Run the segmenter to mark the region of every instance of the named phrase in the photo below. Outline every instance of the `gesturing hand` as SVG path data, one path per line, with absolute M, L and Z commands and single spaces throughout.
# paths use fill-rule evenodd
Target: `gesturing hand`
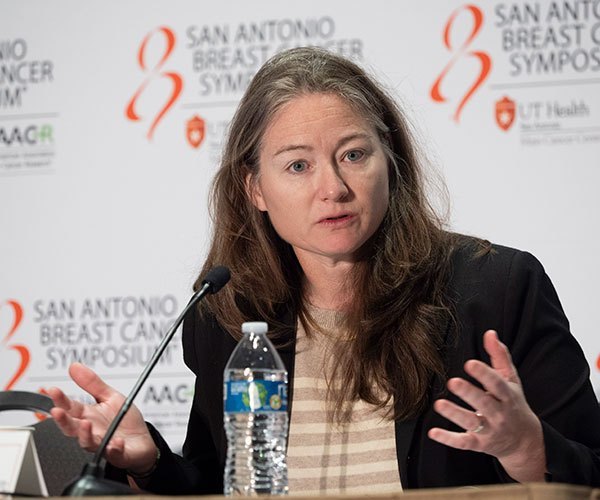
M 517 481 L 543 481 L 546 468 L 545 453 L 541 423 L 528 405 L 524 395 L 521 383 L 507 347 L 500 342 L 495 331 L 489 330 L 484 333 L 483 342 L 485 350 L 490 356 L 491 366 L 477 360 L 469 360 L 464 364 L 465 372 L 483 385 L 483 390 L 462 378 L 451 378 L 446 385 L 450 391 L 468 404 L 474 411 L 467 410 L 448 400 L 440 399 L 434 403 L 434 409 L 441 415 L 464 429 L 466 432 L 454 432 L 439 428 L 431 428 L 427 434 L 431 439 L 454 448 L 483 452 L 496 457 L 510 476 Z
M 69 367 L 69 373 L 74 382 L 96 400 L 96 404 L 85 404 L 69 399 L 60 388 L 52 387 L 47 391 L 56 406 L 50 411 L 60 429 L 65 435 L 77 438 L 81 447 L 89 451 L 96 451 L 108 427 L 120 408 L 124 400 L 124 396 L 104 382 L 95 372 L 81 364 L 75 363 Z M 117 467 L 141 473 L 151 469 L 156 459 L 157 450 L 141 414 L 136 407 L 132 406 L 120 424 L 106 450 L 106 459 Z

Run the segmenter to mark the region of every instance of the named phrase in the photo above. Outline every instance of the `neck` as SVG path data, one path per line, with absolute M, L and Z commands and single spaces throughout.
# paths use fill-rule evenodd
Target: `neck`
M 353 288 L 349 282 L 355 263 L 353 262 L 341 261 L 334 262 L 323 259 L 312 259 L 308 260 L 299 258 L 300 263 L 305 275 L 305 298 L 313 305 L 319 308 L 342 311 L 347 309 L 353 297 L 352 290 Z

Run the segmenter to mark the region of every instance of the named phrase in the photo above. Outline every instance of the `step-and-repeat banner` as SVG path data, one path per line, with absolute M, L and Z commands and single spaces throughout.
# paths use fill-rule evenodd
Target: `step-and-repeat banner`
M 248 2 L 146 1 L 106 2 L 3 0 L 0 29 L 0 389 L 40 390 L 57 384 L 77 398 L 86 399 L 68 379 L 67 368 L 75 360 L 87 364 L 122 391 L 128 391 L 160 339 L 186 301 L 205 254 L 210 228 L 206 206 L 208 187 L 219 161 L 223 135 L 238 101 L 253 74 L 273 53 L 292 46 L 319 45 L 356 60 L 379 78 L 406 108 L 434 175 L 443 175 L 451 197 L 450 225 L 453 229 L 530 251 L 542 261 L 557 288 L 573 330 L 589 358 L 594 386 L 600 394 L 600 339 L 597 328 L 600 240 L 598 233 L 600 162 L 600 0 L 528 1 L 375 1 L 353 7 L 347 1 L 261 2 L 260 7 Z M 139 397 L 138 405 L 177 448 L 183 440 L 194 381 L 182 363 L 180 339 L 175 338 Z

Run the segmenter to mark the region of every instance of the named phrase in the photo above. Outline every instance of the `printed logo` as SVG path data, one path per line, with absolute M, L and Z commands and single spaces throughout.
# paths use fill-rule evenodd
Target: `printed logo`
M 463 109 L 467 103 L 478 89 L 482 85 L 489 75 L 492 65 L 491 57 L 486 52 L 475 50 L 468 50 L 471 44 L 478 34 L 483 24 L 483 13 L 478 7 L 469 4 L 457 8 L 450 16 L 444 29 L 443 39 L 445 47 L 454 54 L 449 62 L 438 76 L 430 90 L 430 95 L 434 102 L 445 103 L 449 99 L 443 95 L 441 89 L 442 82 L 458 60 L 463 57 L 467 57 L 476 58 L 480 63 L 480 69 L 479 73 L 460 100 L 453 115 L 453 120 L 458 123 Z M 472 17 L 473 25 L 471 32 L 462 44 L 455 50 L 451 41 L 451 31 L 456 19 L 463 11 L 467 11 Z
M 279 394 L 275 394 L 270 397 L 269 403 L 272 409 L 277 410 L 279 410 L 282 406 L 282 400 L 280 395 Z
M 186 403 L 190 401 L 193 396 L 193 388 L 186 384 L 179 384 L 175 386 L 166 384 L 162 385 L 157 385 L 153 384 L 148 386 L 143 402 L 160 404 L 165 403 L 171 405 L 175 403 Z
M 186 137 L 189 144 L 194 148 L 199 148 L 203 141 L 205 137 L 205 122 L 202 118 L 196 115 L 186 122 Z
M 248 386 L 248 391 L 242 395 L 242 400 L 245 406 L 249 407 L 251 410 L 255 410 L 259 409 L 265 405 L 268 394 L 267 390 L 263 384 L 258 382 L 250 382 Z
M 500 100 L 496 101 L 495 106 L 495 118 L 498 125 L 502 130 L 507 131 L 511 127 L 514 122 L 516 113 L 516 108 L 515 101 L 506 96 L 505 96 Z
M 30 353 L 27 347 L 21 344 L 11 343 L 14 335 L 21 323 L 23 318 L 23 310 L 21 305 L 15 300 L 6 300 L 0 304 L 0 315 L 5 310 L 12 310 L 12 323 L 3 337 L 0 342 L 0 348 L 8 350 L 16 351 L 19 355 L 20 361 L 16 370 L 3 388 L 3 390 L 11 390 L 19 380 L 22 378 L 28 367 L 30 362 Z
M 36 146 L 51 145 L 53 142 L 53 130 L 52 125 L 48 124 L 38 125 L 30 124 L 23 127 L 18 126 L 8 127 L 0 126 L 0 146 L 10 146 L 14 145 L 23 146 Z
M 141 121 L 142 117 L 136 112 L 136 104 L 140 96 L 144 91 L 150 82 L 158 78 L 165 78 L 171 81 L 172 87 L 171 93 L 167 98 L 163 106 L 153 118 L 147 133 L 148 140 L 152 140 L 155 129 L 160 122 L 179 97 L 183 88 L 183 80 L 179 73 L 161 70 L 170 56 L 175 46 L 176 40 L 174 32 L 169 28 L 164 26 L 155 29 L 148 33 L 141 43 L 137 58 L 139 66 L 148 75 L 134 94 L 127 105 L 126 110 L 126 118 L 132 121 Z M 148 51 L 147 47 L 150 40 L 157 34 L 163 37 L 165 42 L 165 48 L 164 52 L 158 61 L 151 68 L 147 63 Z

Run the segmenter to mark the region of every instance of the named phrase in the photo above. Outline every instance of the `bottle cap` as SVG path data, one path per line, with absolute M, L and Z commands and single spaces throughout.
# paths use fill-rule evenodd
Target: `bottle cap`
M 251 333 L 251 332 L 259 334 L 264 333 L 266 334 L 268 330 L 268 326 L 266 322 L 244 322 L 242 325 L 242 333 Z

